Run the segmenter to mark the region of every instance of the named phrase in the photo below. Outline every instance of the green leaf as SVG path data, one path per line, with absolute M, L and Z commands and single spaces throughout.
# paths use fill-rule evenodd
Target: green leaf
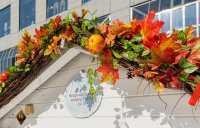
M 92 57 L 92 64 L 95 60 L 95 57 Z
M 133 42 L 141 42 L 142 38 L 143 37 L 137 36 L 136 36 L 130 41 Z
M 117 67 L 119 64 L 118 65 L 119 61 L 117 59 L 113 59 L 113 64 L 116 69 Z
M 117 59 L 121 59 L 122 57 L 122 55 L 118 53 L 113 50 L 112 49 L 113 54 Z
M 178 35 L 178 39 L 182 40 L 182 44 L 186 44 L 185 43 L 187 40 L 187 38 L 183 30 L 182 30 L 180 31 L 179 31 Z
M 50 56 L 53 60 L 56 59 L 56 56 L 54 52 L 51 52 Z
M 89 91 L 92 97 L 93 100 L 96 96 L 96 92 L 94 87 L 92 86 L 91 85 Z
M 200 76 L 198 74 L 195 79 L 196 84 L 197 83 L 200 83 Z
M 89 83 L 92 84 L 94 83 L 94 79 L 91 75 L 91 77 L 89 77 Z
M 30 41 L 29 44 L 28 42 L 29 48 L 33 49 L 34 47 L 34 46 Z
M 185 72 L 190 74 L 191 73 L 192 73 L 198 69 L 198 67 L 197 66 L 190 63 L 184 58 L 183 58 L 178 62 L 180 63 L 178 63 L 180 67 L 184 69 Z
M 190 50 L 190 46 L 182 45 L 181 51 L 182 50 Z
M 194 65 L 194 66 L 189 67 L 189 68 L 184 69 L 185 72 L 190 74 L 191 73 L 192 73 L 198 69 L 198 67 Z
M 60 23 L 63 25 L 68 25 L 70 21 L 70 18 L 68 14 L 65 19 Z
M 138 53 L 142 51 L 143 49 L 143 45 L 142 44 L 138 44 L 138 45 L 133 44 L 132 47 L 132 48 L 135 50 L 133 51 Z
M 132 60 L 138 56 L 139 55 L 131 51 L 127 51 L 128 57 L 131 61 Z
M 75 46 L 71 43 L 68 43 L 67 46 L 69 48 L 71 48 Z
M 148 50 L 146 50 L 142 52 L 142 56 L 146 56 L 151 52 Z
M 94 76 L 97 77 L 98 75 L 98 73 L 96 69 L 94 72 Z
M 1 93 L 3 89 L 2 88 L 1 86 L 0 88 L 0 93 Z
M 189 76 L 189 74 L 183 71 L 183 73 L 182 71 L 179 75 L 179 80 L 181 80 L 183 82 L 187 81 L 187 79 Z
M 87 72 L 89 74 L 87 75 L 92 75 L 93 73 L 93 71 L 90 67 Z
M 1 86 L 3 88 L 7 85 L 4 83 L 2 83 Z
M 72 29 L 73 29 L 75 33 L 79 34 L 83 34 L 82 33 L 81 29 L 76 26 L 77 25 L 72 25 Z
M 82 47 L 84 47 L 86 45 L 86 41 L 85 37 L 81 37 L 81 42 L 80 42 Z
M 139 68 L 140 67 L 142 68 L 146 66 L 146 64 L 139 64 Z
M 15 74 L 16 72 L 16 67 L 12 66 L 10 66 L 9 68 L 8 66 L 7 72 L 10 74 Z
M 26 69 L 25 67 L 25 72 L 31 71 L 30 70 L 30 68 L 28 66 Z
M 95 27 L 94 26 L 93 24 L 89 24 L 88 27 L 89 30 Z

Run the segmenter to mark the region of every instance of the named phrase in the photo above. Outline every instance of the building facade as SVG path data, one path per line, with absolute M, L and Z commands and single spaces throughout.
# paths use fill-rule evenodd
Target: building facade
M 184 93 L 180 91 L 168 90 L 160 97 L 168 104 L 166 111 L 164 105 L 153 88 L 147 87 L 148 83 L 144 80 L 139 88 L 140 80 L 136 78 L 129 80 L 125 78 L 127 72 L 123 69 L 120 69 L 121 74 L 120 78 L 115 87 L 106 86 L 104 90 L 104 95 L 100 107 L 95 114 L 88 118 L 84 119 L 73 118 L 63 104 L 62 97 L 68 81 L 72 76 L 84 69 L 96 67 L 96 63 L 91 63 L 92 57 L 82 53 L 78 53 L 78 55 L 68 63 L 67 63 L 40 86 L 39 88 L 17 105 L 0 120 L 0 128 L 56 128 L 54 127 L 62 128 L 66 127 L 79 128 L 87 128 L 93 127 L 98 128 L 102 127 L 109 128 L 147 128 L 145 127 L 154 128 L 177 128 L 181 127 L 188 128 L 198 128 L 200 124 L 195 120 L 199 120 L 199 115 L 192 115 L 193 111 L 198 114 L 200 114 L 198 109 L 194 110 L 186 103 L 189 98 L 189 95 L 184 96 L 181 103 L 178 104 L 173 114 L 173 118 L 171 118 L 171 113 L 176 102 Z M 191 24 L 194 24 L 195 30 L 195 36 L 200 35 L 200 0 L 153 0 L 149 1 L 145 0 L 0 0 L 0 52 L 0 72 L 5 71 L 7 66 L 15 64 L 15 55 L 17 52 L 16 46 L 20 40 L 26 28 L 33 36 L 35 28 L 39 28 L 39 26 L 48 22 L 52 18 L 59 15 L 63 18 L 68 14 L 73 11 L 80 13 L 82 9 L 87 9 L 91 12 L 95 12 L 97 9 L 96 17 L 99 17 L 99 22 L 102 22 L 108 18 L 112 21 L 118 19 L 124 22 L 128 22 L 135 18 L 142 19 L 152 9 L 156 11 L 156 18 L 165 22 L 165 25 L 161 31 L 172 32 L 173 28 L 179 29 L 183 29 Z M 16 116 L 18 113 L 25 105 L 30 103 L 34 105 L 34 114 L 25 118 L 27 118 L 22 125 L 16 120 Z M 57 67 L 53 67 L 49 72 L 53 71 Z

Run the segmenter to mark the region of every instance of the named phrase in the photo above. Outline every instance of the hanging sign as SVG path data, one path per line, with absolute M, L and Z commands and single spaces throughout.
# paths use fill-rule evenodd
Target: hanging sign
M 84 118 L 88 117 L 94 113 L 95 113 L 99 106 L 100 106 L 102 98 L 102 90 L 100 86 L 99 85 L 99 81 L 95 78 L 93 83 L 92 86 L 89 82 L 89 78 L 88 74 L 83 71 L 82 72 L 77 74 L 70 80 L 66 89 L 65 94 L 64 100 L 65 104 L 73 116 L 77 117 L 78 118 Z M 91 89 L 96 91 L 93 92 L 95 93 L 91 93 Z

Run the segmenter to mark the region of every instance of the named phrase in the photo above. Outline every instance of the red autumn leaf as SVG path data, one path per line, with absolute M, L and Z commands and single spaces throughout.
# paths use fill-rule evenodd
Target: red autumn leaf
M 195 42 L 194 41 L 194 45 L 191 49 L 190 55 L 189 56 L 187 60 L 191 63 L 194 64 L 200 65 L 200 38 L 197 38 Z
M 131 74 L 134 75 L 139 76 L 137 75 L 142 75 L 144 72 L 144 68 L 140 68 L 142 69 L 139 69 L 131 71 Z
M 194 91 L 190 99 L 188 104 L 189 104 L 193 106 L 195 106 L 200 97 L 200 83 L 198 83 L 195 90 Z
M 61 21 L 61 16 L 57 16 L 56 18 L 52 19 L 50 19 L 50 24 L 54 30 L 55 29 L 56 29 Z
M 37 43 L 40 44 L 42 43 L 42 40 L 40 38 L 49 34 L 49 31 L 44 29 L 41 25 L 40 29 L 35 29 L 35 33 L 37 33 L 33 36 L 37 39 Z
M 178 64 L 179 60 L 182 58 L 186 58 L 186 55 L 191 51 L 185 50 L 178 52 L 178 54 L 175 59 L 175 62 L 172 64 Z
M 99 72 L 103 73 L 102 74 L 101 81 L 102 82 L 110 81 L 113 85 L 115 84 L 117 79 L 119 79 L 118 69 L 115 69 L 113 63 L 113 58 L 112 53 L 110 49 L 105 49 L 101 55 L 100 56 L 101 65 L 99 66 L 98 71 Z
M 162 27 L 164 24 L 164 22 L 160 21 L 156 20 L 158 21 L 153 22 L 153 20 L 155 16 L 155 11 L 151 11 L 148 16 L 149 17 L 144 18 L 141 22 L 141 28 L 140 32 L 142 36 L 144 47 L 145 45 L 145 48 L 149 49 L 157 42 L 159 34 L 160 34 L 160 31 Z
M 67 26 L 65 32 L 64 33 L 64 37 L 65 37 L 67 41 L 71 41 L 76 35 L 76 34 L 71 27 Z
M 176 77 L 172 76 L 171 78 L 171 82 L 170 83 L 171 87 L 176 88 L 180 88 L 181 87 L 181 83 L 177 77 L 176 75 Z

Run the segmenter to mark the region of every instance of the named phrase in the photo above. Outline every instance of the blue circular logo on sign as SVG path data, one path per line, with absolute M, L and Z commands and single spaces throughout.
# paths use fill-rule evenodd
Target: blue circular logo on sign
M 88 74 L 82 71 L 82 72 L 75 75 L 69 82 L 65 92 L 65 97 L 64 101 L 67 107 L 73 116 L 80 118 L 84 118 L 88 117 L 94 113 L 95 113 L 99 106 L 100 106 L 102 98 L 102 88 L 100 87 L 98 79 L 94 78 L 94 81 L 92 85 L 89 82 L 89 78 Z

